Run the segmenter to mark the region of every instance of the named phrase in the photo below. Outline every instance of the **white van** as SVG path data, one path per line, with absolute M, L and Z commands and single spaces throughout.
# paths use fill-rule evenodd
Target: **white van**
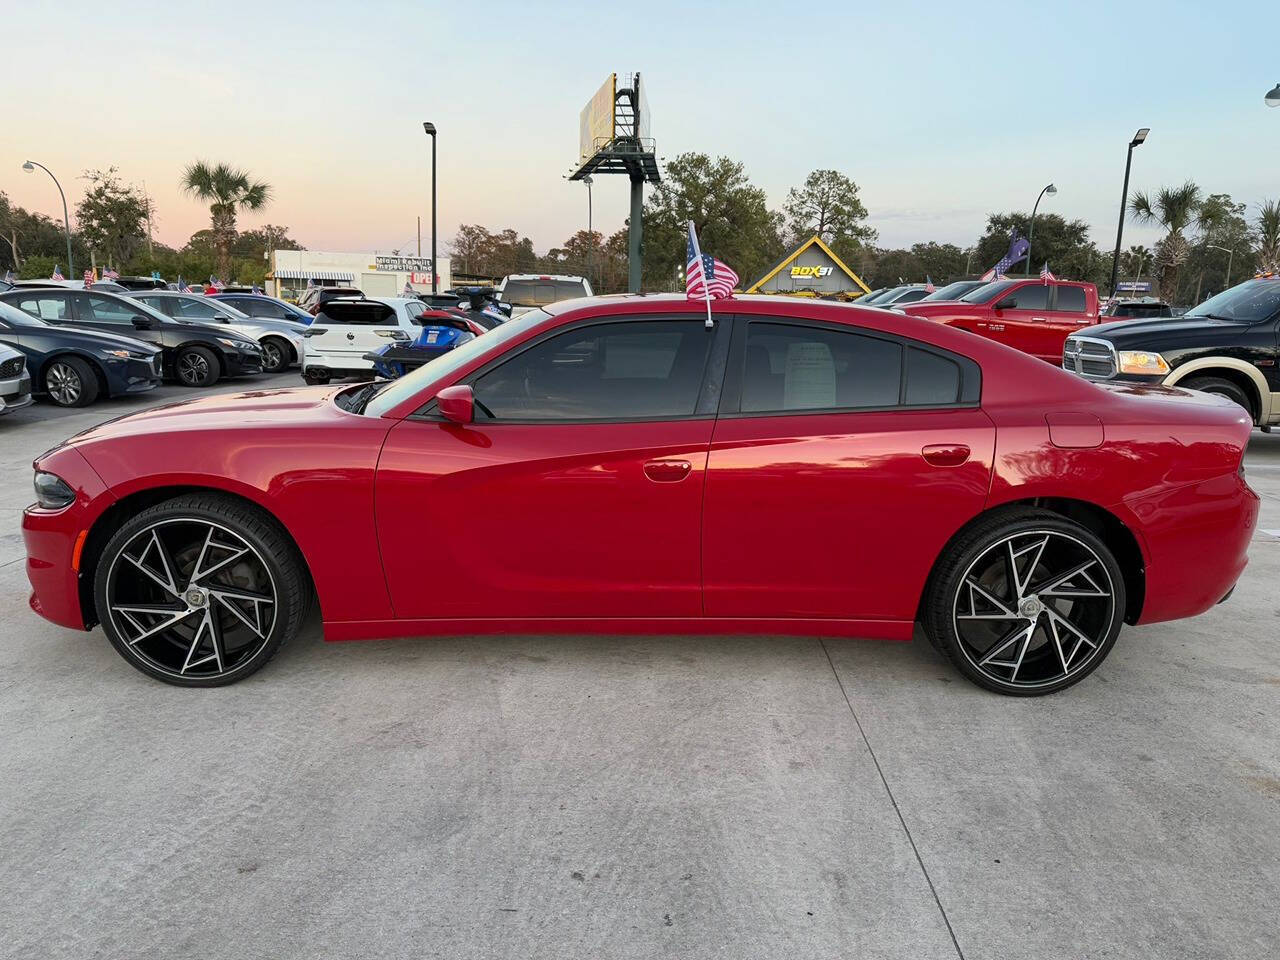
M 501 280 L 496 289 L 498 299 L 512 306 L 511 316 L 515 317 L 534 309 L 559 301 L 592 296 L 593 292 L 589 282 L 584 277 L 567 275 L 508 275 Z
M 343 298 L 330 300 L 321 305 L 311 326 L 305 330 L 303 344 L 302 375 L 307 384 L 324 384 L 335 378 L 372 378 L 374 365 L 365 356 L 392 341 L 408 342 L 415 338 L 419 328 L 415 321 L 428 307 L 417 298 L 389 297 L 384 298 Z

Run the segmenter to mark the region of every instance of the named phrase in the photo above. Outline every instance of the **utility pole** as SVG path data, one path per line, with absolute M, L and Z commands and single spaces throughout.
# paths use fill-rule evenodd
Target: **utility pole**
M 152 229 L 151 206 L 149 196 L 147 192 L 145 181 L 143 181 L 142 185 L 144 197 L 144 207 L 147 226 L 147 239 L 148 259 L 154 260 Z

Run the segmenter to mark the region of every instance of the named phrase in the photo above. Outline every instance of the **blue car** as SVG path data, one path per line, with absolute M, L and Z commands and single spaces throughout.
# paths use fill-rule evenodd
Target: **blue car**
M 85 407 L 101 396 L 111 397 L 148 391 L 160 385 L 163 373 L 162 351 L 153 345 L 129 337 L 48 323 L 7 303 L 0 302 L 0 342 L 13 347 L 25 355 L 33 391 L 64 407 Z M 65 310 L 65 302 L 51 297 L 41 305 L 49 310 Z
M 278 320 L 291 320 L 309 325 L 315 320 L 314 316 L 297 306 L 276 298 L 260 294 L 236 292 L 209 295 L 211 299 L 222 301 L 251 317 Z
M 372 361 L 376 375 L 390 379 L 396 379 L 485 332 L 485 328 L 471 319 L 462 311 L 427 309 L 413 322 L 422 324 L 417 337 L 411 341 L 400 340 L 391 342 L 375 351 L 365 354 L 365 359 Z

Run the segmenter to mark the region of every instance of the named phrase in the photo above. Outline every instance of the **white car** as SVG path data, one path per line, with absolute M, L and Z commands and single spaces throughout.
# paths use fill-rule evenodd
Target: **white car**
M 249 316 L 231 305 L 205 295 L 152 289 L 128 291 L 123 294 L 181 322 L 195 322 L 207 325 L 226 326 L 258 341 L 262 349 L 263 372 L 276 373 L 301 360 L 304 334 L 308 326 L 296 320 L 274 319 Z
M 321 306 L 312 324 L 304 333 L 302 375 L 307 384 L 324 384 L 335 378 L 371 378 L 374 364 L 364 356 L 393 341 L 410 342 L 417 336 L 419 325 L 416 321 L 428 307 L 418 298 L 390 297 L 365 298 L 348 297 L 329 300 Z
M 588 280 L 580 276 L 562 275 L 508 275 L 501 280 L 496 289 L 497 298 L 512 305 L 511 317 L 515 317 L 534 309 L 559 301 L 592 296 L 593 292 Z
M 26 355 L 7 344 L 0 343 L 0 415 L 29 405 L 33 401 L 31 378 L 26 366 Z

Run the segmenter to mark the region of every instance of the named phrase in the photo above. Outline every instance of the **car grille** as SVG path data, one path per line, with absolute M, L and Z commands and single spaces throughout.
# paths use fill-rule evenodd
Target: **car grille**
M 1061 368 L 1090 379 L 1109 379 L 1115 376 L 1117 372 L 1116 354 L 1113 346 L 1105 341 L 1071 337 L 1065 341 Z
M 25 357 L 21 356 L 0 362 L 0 378 L 6 379 L 18 376 L 23 372 L 25 364 Z

